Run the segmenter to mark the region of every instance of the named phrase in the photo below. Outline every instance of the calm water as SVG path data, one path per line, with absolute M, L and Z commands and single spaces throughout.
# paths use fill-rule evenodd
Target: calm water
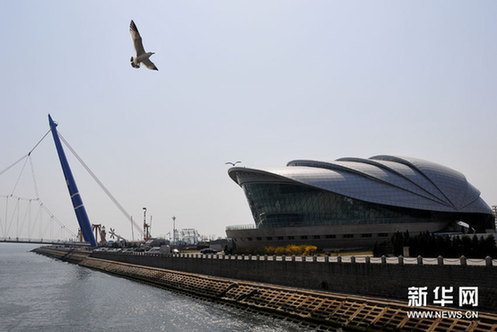
M 302 331 L 303 327 L 293 323 L 197 299 L 88 269 L 80 266 L 59 261 L 29 252 L 37 246 L 16 244 L 0 244 L 0 331 L 70 331 L 100 331 L 104 330 L 129 331 Z

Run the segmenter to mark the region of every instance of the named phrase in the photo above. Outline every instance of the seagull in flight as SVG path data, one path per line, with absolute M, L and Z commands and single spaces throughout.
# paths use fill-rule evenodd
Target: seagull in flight
M 151 55 L 156 54 L 153 52 L 145 52 L 142 42 L 142 39 L 135 24 L 133 20 L 131 20 L 130 25 L 130 32 L 136 53 L 136 56 L 132 56 L 130 60 L 132 68 L 140 68 L 140 64 L 142 63 L 149 69 L 158 71 L 158 69 L 153 62 L 149 59 Z
M 241 163 L 241 161 L 237 161 L 235 162 L 227 162 L 224 164 L 229 164 L 233 166 L 234 166 L 239 163 Z

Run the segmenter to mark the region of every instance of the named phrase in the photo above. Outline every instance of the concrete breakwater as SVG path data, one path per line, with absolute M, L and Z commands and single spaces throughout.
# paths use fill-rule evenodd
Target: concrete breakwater
M 83 266 L 198 296 L 225 303 L 265 312 L 282 317 L 289 317 L 294 320 L 303 321 L 322 329 L 333 329 L 341 327 L 347 330 L 373 330 L 437 331 L 480 331 L 497 330 L 497 315 L 480 312 L 478 320 L 450 318 L 409 318 L 406 312 L 413 309 L 404 302 L 394 301 L 308 290 L 254 282 L 189 273 L 93 257 L 89 257 L 90 252 L 71 249 L 45 247 L 33 250 L 41 254 L 79 264 Z M 423 307 L 422 310 L 441 311 L 441 307 Z M 160 257 L 164 259 L 173 256 Z
M 427 287 L 430 291 L 429 297 L 433 295 L 432 291 L 437 287 L 454 287 L 456 298 L 458 287 L 477 286 L 479 291 L 478 310 L 482 310 L 497 313 L 497 266 L 493 265 L 474 266 L 468 265 L 445 265 L 370 263 L 347 263 L 319 261 L 315 257 L 308 257 L 303 261 L 290 258 L 272 257 L 207 255 L 199 256 L 190 254 L 162 255 L 158 254 L 93 252 L 93 257 L 178 271 L 287 286 L 366 296 L 378 297 L 408 301 L 408 287 Z
M 50 247 L 39 247 L 41 248 L 36 248 L 31 251 L 39 254 L 69 262 L 71 263 L 78 264 L 85 259 L 91 254 L 91 250 L 86 248 L 72 248 Z

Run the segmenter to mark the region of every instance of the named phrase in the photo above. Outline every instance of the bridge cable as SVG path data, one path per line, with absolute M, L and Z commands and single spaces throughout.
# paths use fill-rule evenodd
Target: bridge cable
M 23 156 L 12 164 L 0 172 L 0 176 L 1 175 L 14 166 L 26 158 L 31 155 L 31 154 L 38 146 L 50 132 L 50 129 L 35 145 L 27 154 Z
M 26 158 L 21 170 L 18 177 L 13 189 L 11 193 L 11 197 L 13 195 L 18 184 L 20 180 L 25 167 L 28 160 L 28 158 Z
M 7 210 L 6 213 L 7 218 L 4 232 L 5 232 L 4 236 L 9 232 L 16 218 L 19 219 L 20 209 L 20 205 L 21 201 L 27 201 L 30 206 L 32 201 L 38 201 L 39 205 L 37 216 L 35 218 L 35 223 L 39 224 L 41 233 L 42 229 L 42 221 L 43 217 L 41 213 L 43 211 L 51 218 L 50 222 L 55 222 L 63 229 L 67 232 L 73 237 L 77 238 L 77 234 L 68 227 L 68 226 L 61 222 L 43 202 L 40 198 L 26 198 L 13 195 L 0 195 L 6 198 L 6 206 L 9 199 L 15 200 L 15 204 L 14 209 L 11 213 L 7 215 Z M 26 214 L 29 212 L 24 212 L 25 214 L 24 221 L 26 218 Z
M 7 231 L 7 226 L 8 210 L 8 205 L 9 199 L 8 201 L 8 196 L 5 196 L 6 200 L 5 201 L 5 222 L 4 233 L 3 231 L 4 236 L 7 234 L 6 229 Z
M 24 163 L 15 184 L 11 194 L 3 196 L 6 198 L 5 205 L 5 215 L 4 236 L 9 232 L 17 212 L 17 219 L 19 219 L 20 210 L 19 212 L 20 205 L 19 207 L 20 200 L 27 200 L 30 204 L 32 200 L 39 201 L 40 206 L 38 214 L 39 214 L 42 208 L 50 216 L 51 220 L 56 222 L 63 229 L 70 233 L 73 237 L 77 237 L 76 233 L 75 233 L 58 219 L 42 202 L 39 197 L 38 185 L 36 180 L 33 162 L 31 156 L 32 152 L 36 149 L 51 131 L 52 130 L 48 130 L 29 152 L 0 172 L 0 176 L 19 163 L 24 160 Z M 36 198 L 25 198 L 13 195 L 18 185 L 29 158 L 31 173 L 33 181 Z M 14 209 L 9 219 L 8 206 L 9 198 L 15 198 L 17 202 L 16 202 Z M 23 220 L 23 225 L 26 218 L 26 211 Z M 19 226 L 19 220 L 17 220 L 17 229 Z
M 35 194 L 37 199 L 39 199 L 39 195 L 37 183 L 35 175 L 34 168 L 31 156 L 29 156 L 29 160 L 31 168 L 31 172 L 33 181 Z
M 28 153 L 29 156 L 38 146 L 51 131 L 52 130 L 48 130 L 45 134 L 35 145 Z
M 81 164 L 97 183 L 101 188 L 114 203 L 118 208 L 125 216 L 135 227 L 140 233 L 142 235 L 144 234 L 142 229 L 134 221 L 132 217 L 117 200 L 91 170 L 76 152 L 69 144 L 59 131 L 59 136 L 63 142 L 78 160 Z
M 7 231 L 6 233 L 8 234 L 13 223 L 15 219 L 17 213 L 18 216 L 19 212 L 20 198 L 17 198 L 16 201 L 16 203 L 13 211 L 12 212 L 10 219 L 10 220 L 11 221 L 7 220 Z
M 40 207 L 44 209 L 48 214 L 51 218 L 52 220 L 59 224 L 59 226 L 63 229 L 64 229 L 70 233 L 71 233 L 72 236 L 77 237 L 77 234 L 75 233 L 59 220 L 46 206 L 43 202 L 40 201 Z
M 1 175 L 7 171 L 18 163 L 25 159 L 29 155 L 25 155 L 18 160 L 9 166 L 5 169 L 0 172 L 0 176 Z

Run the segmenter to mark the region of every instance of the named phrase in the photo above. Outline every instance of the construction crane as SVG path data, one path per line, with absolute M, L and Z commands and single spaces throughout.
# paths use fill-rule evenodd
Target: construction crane
M 146 221 L 146 216 L 147 208 L 145 207 L 143 207 L 144 215 L 143 234 L 144 232 L 144 241 L 147 241 L 152 239 L 151 232 L 150 234 L 151 230 L 152 217 L 150 217 L 150 222 L 148 225 Z

